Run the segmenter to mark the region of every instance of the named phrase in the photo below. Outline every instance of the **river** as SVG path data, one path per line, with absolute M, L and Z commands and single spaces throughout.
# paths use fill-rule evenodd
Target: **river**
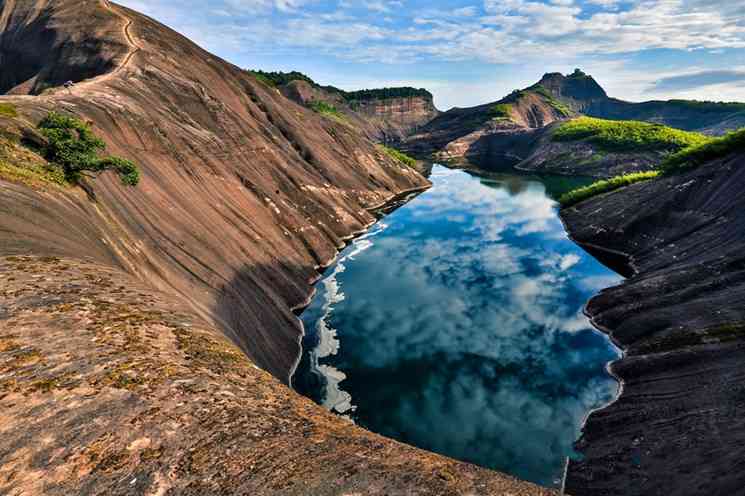
M 346 248 L 317 285 L 317 294 L 301 316 L 306 330 L 303 357 L 292 383 L 299 392 L 370 430 L 422 448 L 548 486 L 559 486 L 567 456 L 577 456 L 572 449 L 587 413 L 614 400 L 619 384 L 606 372 L 606 364 L 620 355 L 607 337 L 593 329 L 581 308 L 599 290 L 619 283 L 621 279 L 568 239 L 561 223 L 554 198 L 579 180 L 534 177 L 508 173 L 482 177 L 436 165 L 431 176 L 434 187 L 384 218 Z

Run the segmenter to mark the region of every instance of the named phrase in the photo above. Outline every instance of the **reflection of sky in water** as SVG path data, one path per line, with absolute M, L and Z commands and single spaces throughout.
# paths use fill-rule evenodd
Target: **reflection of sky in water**
M 348 247 L 319 287 L 318 295 L 303 316 L 307 332 L 304 358 L 294 382 L 298 390 L 376 432 L 462 460 L 497 469 L 540 483 L 553 484 L 560 477 L 565 457 L 570 454 L 585 414 L 612 399 L 618 386 L 605 372 L 604 365 L 618 355 L 608 341 L 592 329 L 580 309 L 597 289 L 617 283 L 620 279 L 568 240 L 543 183 L 513 176 L 508 183 L 490 182 L 486 184 L 465 173 L 436 166 L 432 178 L 434 187 L 378 224 L 369 235 Z

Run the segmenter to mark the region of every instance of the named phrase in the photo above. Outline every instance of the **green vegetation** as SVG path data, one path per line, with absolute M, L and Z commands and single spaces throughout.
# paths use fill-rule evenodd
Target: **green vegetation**
M 323 116 L 331 119 L 341 124 L 348 125 L 349 123 L 346 116 L 341 112 L 334 106 L 323 101 L 316 100 L 309 103 L 309 107 L 314 111 Z
M 99 173 L 108 170 L 113 170 L 118 173 L 124 185 L 135 186 L 140 182 L 139 170 L 133 162 L 123 158 L 111 156 L 99 157 L 98 152 L 105 150 L 105 143 L 101 139 L 94 135 L 89 125 L 76 118 L 54 112 L 50 112 L 39 125 L 40 132 L 46 138 L 48 142 L 44 150 L 44 156 L 48 161 L 58 165 L 64 170 L 66 180 L 72 183 L 78 182 L 85 172 Z
M 309 77 L 302 73 L 296 71 L 288 72 L 267 72 L 259 70 L 250 70 L 248 72 L 265 84 L 271 87 L 283 86 L 293 81 L 299 80 L 307 82 L 313 86 L 320 87 L 318 84 Z M 336 90 L 336 88 L 328 87 L 329 88 Z
M 745 103 L 733 102 L 720 102 L 708 101 L 688 100 L 674 99 L 666 102 L 660 102 L 686 109 L 695 110 L 699 112 L 708 113 L 735 112 L 745 111 Z
M 489 109 L 488 114 L 491 119 L 500 120 L 505 119 L 509 119 L 511 114 L 512 105 L 508 103 L 503 103 L 494 105 Z
M 574 113 L 569 107 L 554 97 L 544 86 L 540 85 L 535 86 L 530 89 L 542 96 L 551 107 L 559 114 L 563 117 L 571 117 Z
M 690 169 L 697 167 L 707 162 L 725 157 L 730 154 L 736 152 L 745 152 L 745 128 L 732 132 L 720 138 L 714 138 L 702 144 L 685 149 L 666 158 L 661 165 L 662 171 L 667 174 Z
M 367 89 L 349 92 L 342 91 L 342 94 L 347 101 L 362 101 L 397 98 L 407 98 L 418 97 L 432 99 L 432 94 L 424 88 L 402 87 L 393 87 L 395 88 Z
M 382 145 L 379 145 L 380 149 L 385 153 L 395 160 L 400 162 L 406 165 L 411 167 L 415 166 L 417 161 L 413 158 L 393 148 Z
M 701 134 L 674 129 L 663 125 L 634 121 L 612 121 L 587 117 L 582 117 L 563 123 L 557 128 L 553 135 L 553 140 L 562 142 L 586 140 L 594 144 L 604 151 L 659 151 L 676 152 L 689 147 L 701 145 L 707 143 L 711 138 Z
M 8 103 L 0 103 L 0 116 L 11 117 L 17 117 L 17 113 L 15 105 Z
M 660 171 L 649 171 L 647 172 L 633 173 L 615 177 L 607 180 L 598 181 L 590 185 L 568 192 L 560 197 L 559 202 L 562 207 L 569 207 L 594 196 L 611 191 L 639 182 L 656 178 L 660 175 Z

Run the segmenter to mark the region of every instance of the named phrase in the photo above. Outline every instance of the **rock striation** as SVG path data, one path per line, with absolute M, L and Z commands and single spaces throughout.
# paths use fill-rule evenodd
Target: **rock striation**
M 745 458 L 744 386 L 745 334 L 745 204 L 741 192 L 745 184 L 745 154 L 739 153 L 705 165 L 693 171 L 638 184 L 593 198 L 561 212 L 572 238 L 600 259 L 629 278 L 622 285 L 605 290 L 589 302 L 585 310 L 593 322 L 625 350 L 625 357 L 612 365 L 612 372 L 624 382 L 618 401 L 589 417 L 578 446 L 584 457 L 569 463 L 566 482 L 567 492 L 576 496 L 673 494 L 685 496 L 739 494 L 745 485 L 742 463 Z

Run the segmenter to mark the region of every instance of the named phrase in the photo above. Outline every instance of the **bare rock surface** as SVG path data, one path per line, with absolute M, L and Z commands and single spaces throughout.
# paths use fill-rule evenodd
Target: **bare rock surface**
M 621 397 L 610 406 L 591 415 L 578 445 L 585 458 L 569 463 L 566 491 L 575 495 L 653 495 L 670 494 L 692 496 L 740 494 L 745 486 L 745 420 L 742 414 L 745 400 L 745 225 L 743 190 L 745 186 L 745 155 L 739 153 L 687 173 L 638 184 L 591 199 L 561 213 L 574 239 L 609 265 L 630 277 L 622 285 L 605 290 L 589 302 L 585 312 L 625 350 L 625 357 L 611 366 L 613 371 L 624 383 Z

